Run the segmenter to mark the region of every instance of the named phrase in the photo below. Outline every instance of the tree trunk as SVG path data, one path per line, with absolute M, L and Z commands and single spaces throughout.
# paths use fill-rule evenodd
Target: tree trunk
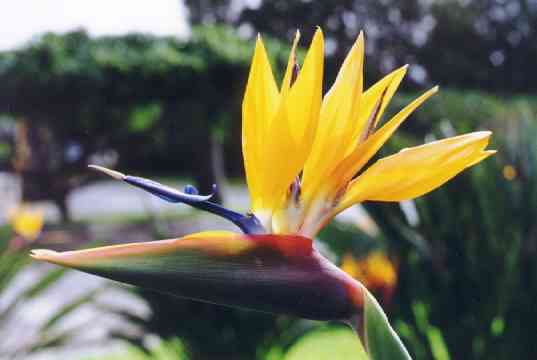
M 71 214 L 68 206 L 67 197 L 67 192 L 59 194 L 58 194 L 57 198 L 52 199 L 58 208 L 62 222 L 67 222 L 65 223 L 71 222 L 72 218 L 71 219 Z
M 62 174 L 58 173 L 63 163 L 63 150 L 54 141 L 53 135 L 48 128 L 41 126 L 35 121 L 24 119 L 19 119 L 16 130 L 15 143 L 15 154 L 13 162 L 14 171 L 21 177 L 22 195 L 22 201 L 29 201 L 52 200 L 58 207 L 62 221 L 70 221 L 70 215 L 67 204 L 67 195 L 70 189 L 67 178 L 61 178 Z
M 217 184 L 219 190 L 218 193 L 221 202 L 225 202 L 225 192 L 227 185 L 225 170 L 224 152 L 224 148 L 222 143 L 216 135 L 212 135 L 210 140 L 211 142 L 211 165 L 215 183 Z
M 219 140 L 213 135 L 208 138 L 208 140 L 205 149 L 201 151 L 200 167 L 195 176 L 196 184 L 201 194 L 208 194 L 213 192 L 213 185 L 216 185 L 216 191 L 211 201 L 218 203 L 222 203 L 223 198 L 222 195 L 225 178 L 224 172 L 223 147 Z

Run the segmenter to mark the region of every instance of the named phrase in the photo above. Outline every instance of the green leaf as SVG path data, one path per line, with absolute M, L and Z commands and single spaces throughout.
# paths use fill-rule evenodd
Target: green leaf
M 286 354 L 284 358 L 286 360 L 367 360 L 368 358 L 359 340 L 353 332 L 347 328 L 331 328 L 311 331 L 297 341 Z
M 367 291 L 365 291 L 364 318 L 366 348 L 372 360 L 406 360 L 411 359 L 410 355 L 397 335 L 390 325 L 384 312 L 374 297 Z
M 5 319 L 8 315 L 12 313 L 18 305 L 24 301 L 26 301 L 36 297 L 56 283 L 65 273 L 66 269 L 60 268 L 50 271 L 41 278 L 34 284 L 16 296 L 14 300 L 0 312 L 0 322 Z
M 83 305 L 92 302 L 96 297 L 99 294 L 106 288 L 102 287 L 91 291 L 85 294 L 80 297 L 73 300 L 62 307 L 54 314 L 50 317 L 42 327 L 41 330 L 44 331 L 50 330 L 53 327 L 67 316 L 72 313 Z
M 427 337 L 435 360 L 450 360 L 450 357 L 448 349 L 441 331 L 437 327 L 431 326 L 427 332 Z
M 47 272 L 41 279 L 23 293 L 22 296 L 25 299 L 29 299 L 37 297 L 56 283 L 62 278 L 66 271 L 66 269 L 62 268 L 57 268 Z
M 137 107 L 132 111 L 130 115 L 130 119 L 128 127 L 131 132 L 140 133 L 146 131 L 154 125 L 162 114 L 162 106 L 158 103 L 150 103 Z

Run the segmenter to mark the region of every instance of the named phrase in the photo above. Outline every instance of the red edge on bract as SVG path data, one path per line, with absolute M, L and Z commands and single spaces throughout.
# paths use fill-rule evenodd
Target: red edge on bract
M 258 245 L 263 246 L 263 245 L 280 251 L 283 255 L 291 257 L 300 256 L 309 256 L 312 254 L 313 248 L 312 240 L 308 238 L 296 235 L 272 235 L 250 235 L 251 239 L 255 241 Z

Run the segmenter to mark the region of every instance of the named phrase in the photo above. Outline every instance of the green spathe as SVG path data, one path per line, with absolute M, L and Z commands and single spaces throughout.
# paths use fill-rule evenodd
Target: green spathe
M 359 283 L 323 257 L 313 246 L 311 239 L 295 235 L 243 235 L 225 232 L 207 232 L 190 235 L 185 238 L 110 246 L 78 251 L 70 251 L 61 253 L 47 250 L 33 250 L 32 257 L 129 284 L 147 288 L 181 297 L 227 306 L 280 314 L 284 313 L 310 319 L 339 321 L 351 324 L 360 336 L 372 359 L 406 359 L 410 358 L 397 336 L 390 326 L 381 308 L 369 292 Z
M 365 342 L 366 349 L 373 360 L 410 360 L 411 358 L 404 345 L 390 325 L 386 316 L 379 304 L 369 291 L 365 291 L 364 294 L 365 301 L 364 308 Z

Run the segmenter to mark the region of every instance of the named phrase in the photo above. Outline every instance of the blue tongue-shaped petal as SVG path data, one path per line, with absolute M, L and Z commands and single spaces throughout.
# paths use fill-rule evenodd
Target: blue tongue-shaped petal
M 166 201 L 174 203 L 184 203 L 190 205 L 199 202 L 208 201 L 214 194 L 204 195 L 200 195 L 197 189 L 191 185 L 187 185 L 184 192 L 179 191 L 170 187 L 145 178 L 126 175 L 123 179 L 126 182 L 134 186 L 141 188 Z
M 199 191 L 192 185 L 186 185 L 183 192 L 151 180 L 139 177 L 122 174 L 122 173 L 99 166 L 91 165 L 88 167 L 104 173 L 116 179 L 121 180 L 146 191 L 166 201 L 173 203 L 183 203 L 191 206 L 214 214 L 222 217 L 232 222 L 236 225 L 246 234 L 262 234 L 267 232 L 257 218 L 252 214 L 244 215 L 228 209 L 209 201 L 213 194 L 207 195 L 199 195 Z

